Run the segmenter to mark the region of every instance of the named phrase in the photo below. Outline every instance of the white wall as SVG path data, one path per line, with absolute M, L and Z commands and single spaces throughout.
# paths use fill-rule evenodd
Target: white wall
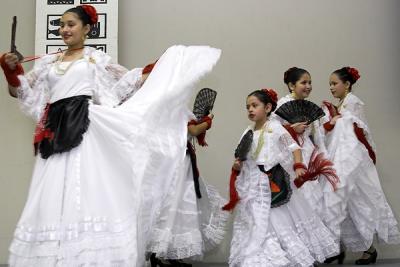
M 223 55 L 214 72 L 199 84 L 198 88 L 207 87 L 215 88 L 219 92 L 214 110 L 216 116 L 212 129 L 207 135 L 208 149 L 198 149 L 198 158 L 201 173 L 209 183 L 216 185 L 223 195 L 227 196 L 227 186 L 233 151 L 240 135 L 247 123 L 245 108 L 245 96 L 255 89 L 270 87 L 277 89 L 280 97 L 287 93 L 283 80 L 283 73 L 288 67 L 297 66 L 306 68 L 312 75 L 314 90 L 310 99 L 318 103 L 323 99 L 333 100 L 328 90 L 328 77 L 332 71 L 347 64 L 360 69 L 361 78 L 353 90 L 366 103 L 367 115 L 378 149 L 378 167 L 383 188 L 395 214 L 400 218 L 400 180 L 398 176 L 398 152 L 400 148 L 399 134 L 400 97 L 398 73 L 400 73 L 399 38 L 399 18 L 400 2 L 395 0 L 324 0 L 282 1 L 262 0 L 245 1 L 211 0 L 177 0 L 171 1 L 153 0 L 139 1 L 119 0 L 119 62 L 127 67 L 142 66 L 154 60 L 171 44 L 208 44 L 223 49 Z M 5 79 L 1 76 L 0 115 L 0 263 L 6 262 L 8 245 L 26 197 L 33 161 L 31 144 L 33 123 L 19 112 L 15 100 L 7 97 Z M 33 54 L 34 36 L 34 1 L 20 0 L 2 0 L 0 15 L 1 38 L 0 51 L 8 50 L 11 16 L 18 15 L 19 23 L 17 44 L 20 51 L 27 55 Z M 224 261 L 228 254 L 230 234 L 223 245 L 207 257 L 206 261 Z M 379 246 L 380 258 L 400 258 L 400 246 Z

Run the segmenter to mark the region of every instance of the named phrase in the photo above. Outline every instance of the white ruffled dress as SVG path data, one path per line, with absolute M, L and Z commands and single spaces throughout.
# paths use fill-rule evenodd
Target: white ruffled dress
M 339 246 L 334 237 L 305 199 L 303 195 L 293 184 L 295 174 L 292 168 L 293 164 L 293 151 L 300 148 L 297 144 L 277 120 L 272 120 L 266 124 L 263 136 L 264 144 L 259 154 L 255 155 L 261 134 L 260 130 L 254 132 L 252 147 L 235 183 L 240 199 L 235 209 L 235 214 L 229 262 L 229 267 L 253 267 L 312 266 L 315 261 L 323 262 L 326 258 L 339 253 Z M 288 203 L 275 208 L 271 208 L 271 190 L 268 176 L 259 169 L 258 165 L 263 165 L 265 170 L 269 170 L 279 163 L 291 175 L 290 185 L 292 189 L 292 194 Z M 244 133 L 253 128 L 249 126 Z
M 159 196 L 164 196 L 178 167 L 185 157 L 188 115 L 186 105 L 196 81 L 210 71 L 219 58 L 220 50 L 203 46 L 186 47 L 182 46 L 173 46 L 164 53 L 144 85 L 139 90 L 141 73 L 140 68 L 129 71 L 111 62 L 108 55 L 90 48 L 85 48 L 83 58 L 72 63 L 66 73 L 60 76 L 55 72 L 57 56 L 50 55 L 38 60 L 33 70 L 24 76 L 19 76 L 22 86 L 17 90 L 21 109 L 37 121 L 41 118 L 45 105 L 70 96 L 87 95 L 92 97 L 89 106 L 89 126 L 80 145 L 68 152 L 54 154 L 46 160 L 37 155 L 27 202 L 17 226 L 10 249 L 9 266 L 37 266 L 44 267 L 64 266 L 68 267 L 87 266 L 144 266 L 145 249 L 155 214 L 161 205 Z M 117 104 L 126 99 L 122 106 Z
M 342 223 L 337 225 L 338 229 L 334 229 L 347 249 L 354 251 L 366 251 L 372 244 L 375 234 L 377 234 L 378 240 L 390 244 L 400 244 L 400 236 L 398 224 L 386 199 L 380 183 L 378 174 L 375 165 L 370 157 L 366 148 L 358 139 L 354 131 L 353 122 L 362 129 L 368 142 L 375 152 L 375 146 L 364 113 L 364 104 L 358 97 L 351 93 L 348 93 L 339 109 L 342 118 L 338 119 L 332 131 L 326 133 L 326 142 L 329 158 L 334 162 L 336 170 L 341 182 L 340 188 L 335 192 L 336 196 L 340 197 L 344 212 L 338 213 L 332 210 L 327 210 L 327 216 L 334 218 Z M 324 117 L 323 122 L 327 122 L 331 119 L 327 110 L 325 110 L 327 115 Z M 330 202 L 329 197 L 325 197 L 325 202 Z M 329 196 L 333 194 L 328 192 Z
M 226 229 L 226 225 L 229 213 L 222 210 L 222 206 L 227 202 L 222 198 L 216 188 L 206 183 L 200 175 L 199 180 L 201 198 L 197 198 L 195 191 L 192 166 L 189 154 L 187 154 L 168 191 L 168 195 L 164 201 L 161 210 L 151 234 L 151 240 L 148 247 L 148 251 L 156 254 L 157 257 L 168 259 L 180 259 L 201 260 L 206 252 L 211 250 L 221 243 L 225 235 Z M 194 139 L 189 135 L 188 140 Z

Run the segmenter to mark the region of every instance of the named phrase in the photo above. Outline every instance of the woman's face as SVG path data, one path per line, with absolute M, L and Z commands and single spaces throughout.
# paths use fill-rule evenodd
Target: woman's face
M 346 95 L 349 89 L 350 85 L 350 83 L 348 82 L 344 82 L 337 76 L 339 75 L 332 73 L 334 74 L 331 74 L 329 82 L 330 88 L 330 90 L 332 94 L 335 98 L 343 99 Z
M 66 12 L 61 18 L 59 31 L 62 38 L 65 44 L 70 47 L 79 47 L 83 46 L 86 36 L 90 30 L 90 26 L 88 25 L 83 26 L 82 22 L 79 18 L 78 15 L 72 12 Z
M 311 77 L 308 73 L 304 73 L 300 78 L 295 84 L 289 83 L 289 87 L 291 91 L 295 93 L 296 97 L 299 99 L 303 99 L 307 98 L 310 94 L 312 90 Z

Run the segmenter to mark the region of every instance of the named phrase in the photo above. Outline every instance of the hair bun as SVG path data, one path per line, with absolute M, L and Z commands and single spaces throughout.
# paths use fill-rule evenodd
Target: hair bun
M 80 6 L 89 17 L 90 19 L 91 25 L 96 24 L 98 21 L 98 15 L 96 9 L 92 5 L 88 5 L 84 4 L 86 5 L 80 5 Z
M 290 80 L 289 82 L 289 75 L 294 71 L 298 69 L 297 67 L 292 67 L 290 68 L 284 72 L 284 82 L 285 84 L 289 84 Z
M 346 67 L 347 71 L 352 78 L 353 79 L 353 83 L 354 83 L 360 78 L 359 71 L 355 68 L 350 67 Z

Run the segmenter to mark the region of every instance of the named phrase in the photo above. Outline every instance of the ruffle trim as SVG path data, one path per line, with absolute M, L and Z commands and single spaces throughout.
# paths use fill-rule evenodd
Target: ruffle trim
M 133 223 L 135 216 L 131 216 L 122 222 L 108 222 L 103 218 L 87 218 L 81 223 L 68 225 L 63 231 L 55 225 L 37 228 L 22 226 L 18 226 L 14 239 L 10 247 L 10 257 L 9 262 L 10 266 L 38 266 L 42 267 L 49 266 L 74 266 L 135 266 L 137 258 L 137 226 Z
M 200 259 L 203 257 L 204 253 L 213 249 L 221 243 L 224 238 L 226 231 L 226 226 L 229 215 L 229 213 L 222 210 L 223 203 L 226 201 L 221 197 L 216 189 L 210 185 L 206 185 L 207 194 L 210 201 L 211 213 L 207 224 L 201 225 L 201 229 L 193 229 L 189 232 L 178 234 L 172 233 L 171 229 L 153 229 L 152 240 L 147 249 L 149 251 L 156 253 L 158 257 L 169 259 L 185 259 L 189 258 L 196 259 Z M 201 212 L 197 214 L 201 217 Z M 198 201 L 203 201 L 203 199 L 199 199 Z

